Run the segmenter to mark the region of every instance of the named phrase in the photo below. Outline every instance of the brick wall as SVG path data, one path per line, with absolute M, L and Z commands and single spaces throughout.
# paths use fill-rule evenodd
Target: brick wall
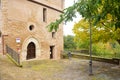
M 4 26 L 3 30 L 5 35 L 9 35 L 6 37 L 5 38 L 5 44 L 6 44 L 14 50 L 17 51 L 18 45 L 19 45 L 21 55 L 24 51 L 22 50 L 24 50 L 23 46 L 27 43 L 24 43 L 28 40 L 29 41 L 28 39 L 33 38 L 37 40 L 40 47 L 40 55 L 41 53 L 40 59 L 48 59 L 49 57 L 50 50 L 50 46 L 53 45 L 55 46 L 55 59 L 61 58 L 60 57 L 60 53 L 62 49 L 63 51 L 63 32 L 62 23 L 60 26 L 59 30 L 56 32 L 55 37 L 53 40 L 52 35 L 50 31 L 49 33 L 46 27 L 48 24 L 58 18 L 61 13 L 55 10 L 49 8 L 45 6 L 34 3 L 27 0 L 11 0 L 8 4 L 8 0 L 5 1 L 7 2 L 3 2 L 6 4 L 4 9 L 5 9 L 3 13 L 4 17 Z M 47 21 L 45 22 L 43 22 L 43 8 L 45 8 L 47 9 L 47 13 L 46 18 L 47 16 Z M 20 38 L 20 44 L 16 43 L 16 38 Z M 33 31 L 29 29 L 30 25 L 34 25 Z M 51 7 L 53 5 L 54 7 L 53 3 L 50 2 Z M 48 0 L 48 4 L 49 3 L 50 0 Z M 59 1 L 63 1 L 61 0 L 56 0 Z M 56 6 L 58 6 L 57 4 Z

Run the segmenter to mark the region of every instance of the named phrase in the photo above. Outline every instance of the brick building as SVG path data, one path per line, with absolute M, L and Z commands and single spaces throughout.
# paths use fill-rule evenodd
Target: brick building
M 10 47 L 11 49 L 20 54 L 20 60 L 23 61 L 29 60 L 34 59 L 32 60 L 39 59 L 60 59 L 60 55 L 62 50 L 63 50 L 63 31 L 62 24 L 58 26 L 60 26 L 57 32 L 53 31 L 54 32 L 48 32 L 48 29 L 45 27 L 51 22 L 57 19 L 61 13 L 62 13 L 64 0 L 0 0 L 0 33 L 1 31 L 0 40 L 0 52 L 4 54 L 6 54 L 6 45 Z

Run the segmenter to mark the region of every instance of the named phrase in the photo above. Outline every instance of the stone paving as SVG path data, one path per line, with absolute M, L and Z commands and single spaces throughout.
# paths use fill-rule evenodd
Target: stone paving
M 27 62 L 23 63 L 23 67 L 22 68 L 18 67 L 14 64 L 5 56 L 0 55 L 0 80 L 120 80 L 120 66 L 118 65 L 111 64 L 102 62 L 93 61 L 93 76 L 89 76 L 89 61 L 87 60 L 78 59 L 74 59 L 68 60 L 69 59 L 55 60 L 44 60 L 31 62 Z

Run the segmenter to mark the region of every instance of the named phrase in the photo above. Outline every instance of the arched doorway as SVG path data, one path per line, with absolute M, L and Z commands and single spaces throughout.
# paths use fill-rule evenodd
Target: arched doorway
M 29 60 L 27 59 L 32 59 L 36 57 L 36 47 L 34 43 L 32 42 L 30 42 L 27 47 L 27 54 L 26 59 Z

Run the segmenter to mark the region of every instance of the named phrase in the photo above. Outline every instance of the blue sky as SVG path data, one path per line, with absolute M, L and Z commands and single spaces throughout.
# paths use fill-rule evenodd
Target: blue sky
M 64 35 L 74 35 L 72 31 L 73 27 L 75 22 L 78 22 L 81 18 L 82 17 L 77 14 L 77 18 L 76 18 L 71 22 L 67 22 L 65 26 L 64 24 L 63 30 L 64 28 Z M 74 1 L 75 0 L 65 0 L 65 8 L 69 7 L 69 6 L 73 5 Z

